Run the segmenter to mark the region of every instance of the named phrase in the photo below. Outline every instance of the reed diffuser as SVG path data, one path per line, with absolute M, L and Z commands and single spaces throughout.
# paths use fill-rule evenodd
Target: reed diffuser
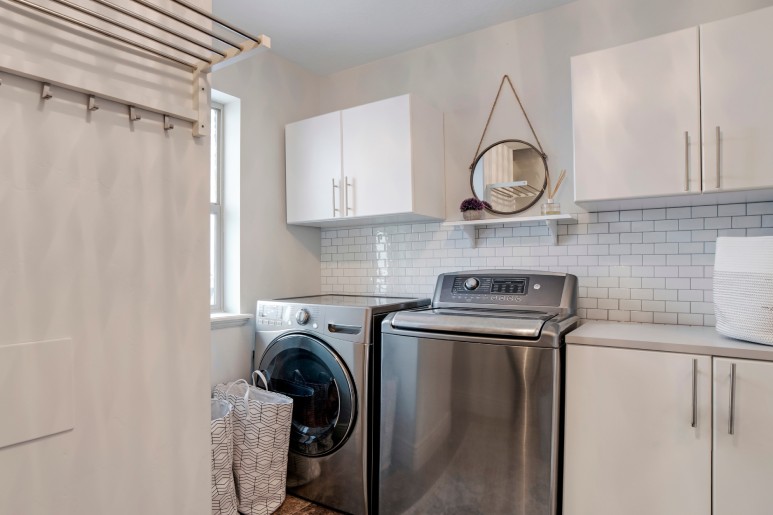
M 555 196 L 563 182 L 566 175 L 566 170 L 561 171 L 555 184 L 553 184 L 549 171 L 546 169 L 547 197 L 547 202 L 543 203 L 541 207 L 541 215 L 556 215 L 561 213 L 560 204 L 554 201 Z

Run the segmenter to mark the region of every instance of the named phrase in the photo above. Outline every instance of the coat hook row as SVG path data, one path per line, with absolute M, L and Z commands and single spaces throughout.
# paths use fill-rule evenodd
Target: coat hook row
M 46 82 L 41 84 L 41 93 L 40 95 L 42 100 L 49 100 L 53 98 L 52 85 Z M 101 108 L 98 104 L 96 95 L 88 94 L 87 97 L 87 107 L 88 111 L 96 111 Z M 128 105 L 129 118 L 132 122 L 137 121 L 142 119 L 142 115 L 137 107 L 132 105 Z M 167 115 L 163 115 L 163 127 L 165 131 L 173 130 L 175 127 L 172 116 Z M 3 79 L 0 75 L 0 86 L 3 86 Z

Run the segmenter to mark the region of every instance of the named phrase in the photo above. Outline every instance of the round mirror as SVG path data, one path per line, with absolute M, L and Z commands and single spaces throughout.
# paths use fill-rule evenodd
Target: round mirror
M 547 157 L 531 144 L 520 140 L 504 140 L 493 144 L 480 153 L 473 164 L 471 175 L 471 188 L 474 196 L 480 200 L 487 201 L 492 207 L 489 211 L 499 214 L 513 214 L 526 210 L 537 202 L 544 192 L 547 182 Z

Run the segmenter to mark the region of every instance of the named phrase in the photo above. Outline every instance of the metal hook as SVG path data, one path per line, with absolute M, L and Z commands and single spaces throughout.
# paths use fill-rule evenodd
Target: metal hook
M 136 121 L 141 119 L 141 115 L 137 109 L 133 106 L 128 106 L 129 110 L 129 115 L 130 121 Z
M 44 83 L 42 84 L 41 97 L 44 101 L 45 100 L 51 99 L 53 96 L 51 92 L 51 84 L 49 83 Z
M 93 95 L 89 95 L 88 98 L 88 110 L 91 111 L 95 111 L 99 109 L 99 107 L 96 102 L 96 97 Z
M 163 118 L 164 122 L 164 130 L 167 131 L 174 129 L 174 125 L 172 122 L 170 117 L 166 115 L 165 114 Z

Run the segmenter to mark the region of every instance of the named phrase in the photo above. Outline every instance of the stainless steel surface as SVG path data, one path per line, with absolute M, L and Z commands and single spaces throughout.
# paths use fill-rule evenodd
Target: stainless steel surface
M 351 185 L 349 181 L 348 176 L 345 176 L 345 188 L 344 192 L 345 202 L 345 216 L 348 216 L 349 212 L 353 212 L 353 210 L 349 205 L 349 189 Z
M 349 325 L 337 324 L 329 323 L 328 326 L 328 331 L 332 333 L 358 334 L 362 331 L 362 326 L 354 325 Z
M 430 305 L 430 299 L 426 298 L 422 299 L 403 297 L 369 296 L 354 295 L 327 294 L 319 295 L 298 297 L 279 299 L 269 302 L 289 304 L 298 304 L 300 308 L 304 305 L 354 307 L 358 307 L 368 308 L 372 314 L 386 313 Z
M 235 48 L 241 48 L 240 43 L 218 34 L 212 30 L 192 22 L 186 18 L 163 8 L 150 1 L 144 0 L 132 0 L 135 2 L 143 6 L 153 10 L 163 15 L 187 26 L 199 32 L 206 34 L 211 37 L 226 44 Z
M 373 368 L 372 355 L 374 347 L 374 316 L 379 315 L 379 320 L 384 314 L 397 309 L 409 309 L 429 304 L 429 299 L 334 295 L 319 295 L 257 302 L 256 311 L 255 367 L 259 368 L 264 360 L 269 363 L 283 351 L 297 350 L 309 353 L 306 359 L 322 361 L 336 376 L 336 385 L 349 384 L 354 393 L 350 408 L 342 406 L 340 420 L 336 420 L 336 439 L 337 447 L 324 456 L 313 457 L 291 449 L 288 464 L 288 491 L 295 495 L 344 512 L 358 515 L 367 513 L 372 483 L 369 478 L 373 460 L 371 446 L 372 396 L 369 385 Z M 304 326 L 295 318 L 300 310 L 305 310 L 310 315 Z M 344 433 L 346 413 L 353 417 L 348 436 Z M 338 399 L 346 399 L 346 389 L 339 386 L 336 390 Z M 306 343 L 287 343 L 291 339 L 302 340 Z M 283 369 L 292 370 L 289 359 Z M 285 342 L 285 347 L 278 347 L 280 340 Z M 333 362 L 340 363 L 337 372 Z
M 689 191 L 689 163 L 690 159 L 689 152 L 689 132 L 685 130 L 684 135 L 685 157 L 685 184 L 684 191 Z
M 697 423 L 697 374 L 698 360 L 693 358 L 692 365 L 692 396 L 691 427 L 695 428 Z
M 457 309 L 435 309 L 398 312 L 391 320 L 392 327 L 399 329 L 419 330 L 430 332 L 442 332 L 462 334 L 494 335 L 533 340 L 539 338 L 543 326 L 546 320 L 555 317 L 556 313 L 500 311 L 456 308 Z
M 721 169 L 721 130 L 719 125 L 716 128 L 716 188 L 719 189 L 721 185 L 720 181 Z
M 577 276 L 568 274 L 522 270 L 479 270 L 456 273 L 441 274 L 438 278 L 432 300 L 432 306 L 436 308 L 474 307 L 486 309 L 538 310 L 556 312 L 562 315 L 572 315 L 577 311 Z M 522 281 L 525 289 L 523 293 L 491 292 L 496 282 L 509 280 Z M 465 290 L 462 285 L 470 276 L 480 281 L 480 286 L 473 291 Z
M 379 514 L 412 513 L 550 515 L 557 513 L 558 450 L 561 364 L 560 350 L 506 345 L 488 345 L 463 341 L 385 334 L 383 344 L 381 410 L 381 470 L 379 484 Z
M 736 370 L 736 364 L 732 362 L 731 366 L 730 377 L 730 392 L 729 409 L 729 413 L 728 434 L 734 435 L 734 423 L 735 401 Z
M 178 45 L 169 42 L 159 37 L 112 18 L 108 17 L 97 12 L 81 6 L 68 0 L 52 0 L 55 2 L 92 17 L 138 35 L 179 52 L 183 53 L 202 61 L 212 63 L 211 57 L 205 56 L 187 49 Z
M 333 217 L 335 217 L 335 214 L 340 211 L 339 210 L 336 206 L 336 190 L 338 187 L 335 182 L 335 178 L 332 178 L 332 197 L 333 213 Z
M 72 17 L 26 0 L 13 0 L 13 1 L 43 13 L 65 21 L 85 29 L 92 31 L 109 38 L 140 49 L 166 59 L 188 67 L 192 69 L 196 69 L 196 64 L 191 63 L 167 53 L 158 50 L 138 42 L 129 39 L 109 31 Z
M 302 309 L 298 310 L 295 317 L 298 324 L 302 325 L 306 325 L 309 321 L 310 315 L 308 310 L 302 308 Z
M 378 512 L 382 514 L 479 514 L 554 515 L 559 512 L 559 475 L 563 337 L 580 322 L 575 313 L 577 290 L 576 278 L 572 275 L 500 270 L 439 275 L 432 308 L 389 314 L 382 323 L 380 424 L 379 431 L 381 455 L 378 482 Z M 480 281 L 477 290 L 467 290 L 464 285 L 471 276 Z
M 225 52 L 216 48 L 213 46 L 200 41 L 172 28 L 167 27 L 152 19 L 141 15 L 116 4 L 103 0 L 93 0 L 93 1 L 110 8 L 126 16 L 131 17 L 177 37 L 197 46 L 204 48 L 223 57 L 228 56 Z
M 172 0 L 176 3 L 198 14 L 215 22 L 228 30 L 251 40 L 257 43 L 261 43 L 260 38 L 232 25 L 227 21 L 195 5 L 182 0 Z

